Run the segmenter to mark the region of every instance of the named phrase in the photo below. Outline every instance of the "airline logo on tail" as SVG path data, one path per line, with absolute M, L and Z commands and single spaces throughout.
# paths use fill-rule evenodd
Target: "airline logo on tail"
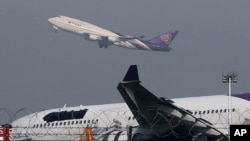
M 165 34 L 161 36 L 161 40 L 166 44 L 168 45 L 170 43 L 171 39 L 171 34 L 167 33 L 169 34 Z

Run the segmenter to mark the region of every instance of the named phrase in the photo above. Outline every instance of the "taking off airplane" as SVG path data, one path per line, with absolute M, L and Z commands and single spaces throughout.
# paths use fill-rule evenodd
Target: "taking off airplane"
M 239 125 L 250 124 L 250 93 L 232 94 L 232 105 L 229 109 L 228 102 L 228 95 L 220 95 L 197 97 L 182 98 L 176 99 L 159 98 L 141 85 L 137 70 L 137 66 L 131 65 L 122 82 L 118 84 L 117 88 L 125 102 L 112 104 L 84 106 L 56 108 L 30 114 L 12 122 L 12 131 L 11 135 L 13 140 L 19 141 L 36 140 L 48 140 L 53 141 L 57 140 L 94 141 L 166 141 L 229 141 L 229 123 Z M 229 112 L 232 116 L 229 120 Z
M 169 46 L 178 33 L 179 31 L 175 30 L 171 30 L 153 38 L 149 40 L 142 40 L 143 36 L 137 37 L 125 35 L 110 31 L 89 23 L 87 22 L 72 18 L 64 16 L 60 16 L 58 17 L 54 17 L 47 20 L 52 24 L 55 31 L 61 30 L 69 32 L 75 34 L 83 36 L 86 40 L 95 41 L 99 42 L 98 43 L 100 48 L 104 47 L 105 48 L 106 48 L 111 45 L 119 46 L 122 47 L 130 49 L 146 50 L 157 51 L 169 51 L 173 48 L 169 47 Z

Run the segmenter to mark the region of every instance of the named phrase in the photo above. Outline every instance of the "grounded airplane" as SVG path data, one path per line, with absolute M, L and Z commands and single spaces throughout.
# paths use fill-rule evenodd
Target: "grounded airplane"
M 173 48 L 169 47 L 170 44 L 178 33 L 178 31 L 176 30 L 171 30 L 167 32 L 155 37 L 148 41 L 140 39 L 144 37 L 145 36 L 135 37 L 121 34 L 110 31 L 89 23 L 84 21 L 79 20 L 64 16 L 60 16 L 58 17 L 54 17 L 47 20 L 52 24 L 55 31 L 56 33 L 59 29 L 60 30 L 66 31 L 71 33 L 83 36 L 86 40 L 95 41 L 99 42 L 98 43 L 100 48 L 104 47 L 106 48 L 111 45 L 113 45 L 131 49 L 147 50 L 158 51 L 169 51 Z
M 67 107 L 45 110 L 28 115 L 16 120 L 11 123 L 12 127 L 12 134 L 13 140 L 53 140 L 102 141 L 122 141 L 126 140 L 139 141 L 149 141 L 147 140 L 162 141 L 168 140 L 175 141 L 228 141 L 229 129 L 229 123 L 234 124 L 250 124 L 250 93 L 232 94 L 232 109 L 228 108 L 228 95 L 221 95 L 173 99 L 159 98 L 157 97 L 141 85 L 137 70 L 137 66 L 131 65 L 122 82 L 118 84 L 117 88 L 126 103 L 120 103 L 103 105 L 99 105 L 71 107 Z M 231 113 L 232 118 L 228 118 L 229 113 Z

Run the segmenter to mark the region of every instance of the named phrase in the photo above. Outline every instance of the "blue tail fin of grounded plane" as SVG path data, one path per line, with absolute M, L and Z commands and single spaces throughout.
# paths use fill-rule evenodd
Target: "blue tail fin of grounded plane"
M 179 32 L 178 30 L 171 30 L 169 31 L 164 33 L 158 36 L 157 36 L 150 40 L 148 41 L 158 46 L 163 46 L 161 47 L 167 46 L 165 47 L 169 46 L 169 45 L 173 40 Z
M 139 78 L 137 67 L 137 65 L 131 65 L 128 70 L 123 80 L 123 82 L 127 82 L 140 81 Z

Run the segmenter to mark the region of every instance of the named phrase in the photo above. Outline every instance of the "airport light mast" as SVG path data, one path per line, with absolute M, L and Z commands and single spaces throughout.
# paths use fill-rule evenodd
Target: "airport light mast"
M 230 127 L 232 120 L 232 104 L 231 89 L 231 84 L 233 83 L 237 83 L 237 79 L 238 75 L 236 72 L 224 72 L 226 73 L 222 73 L 222 83 L 228 83 L 228 90 L 229 88 L 228 93 L 228 135 L 230 135 Z

